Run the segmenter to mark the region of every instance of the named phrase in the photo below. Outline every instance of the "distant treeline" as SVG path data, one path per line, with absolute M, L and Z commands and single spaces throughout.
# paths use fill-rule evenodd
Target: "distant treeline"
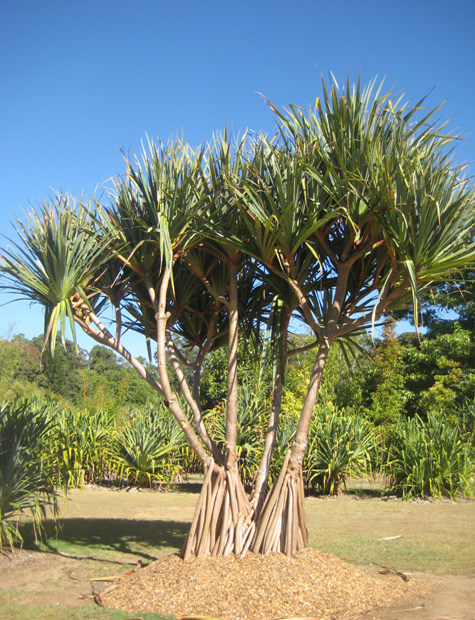
M 320 406 L 331 404 L 340 409 L 357 410 L 374 423 L 396 422 L 400 418 L 418 416 L 425 420 L 430 413 L 456 421 L 467 404 L 473 403 L 475 398 L 475 332 L 469 322 L 432 320 L 426 334 L 421 339 L 414 333 L 396 334 L 394 320 L 388 320 L 383 328 L 382 337 L 375 342 L 367 335 L 359 338 L 360 352 L 357 357 L 347 360 L 338 348 L 332 349 L 319 397 Z M 160 398 L 135 371 L 106 348 L 97 345 L 87 352 L 66 341 L 66 348 L 58 347 L 53 359 L 47 348 L 42 354 L 43 338 L 39 336 L 30 340 L 20 334 L 0 340 L 0 396 L 3 403 L 17 396 L 48 396 L 74 408 L 95 410 L 101 408 L 116 411 L 159 402 Z M 226 349 L 217 350 L 203 368 L 201 396 L 204 410 L 216 408 L 226 395 Z M 314 353 L 310 351 L 292 358 L 286 380 L 283 412 L 297 415 L 306 392 L 306 381 Z M 258 386 L 263 398 L 271 391 L 272 369 L 250 353 L 246 343 L 240 343 L 240 384 L 256 392 Z M 295 346 L 302 346 L 308 337 L 304 335 L 293 335 Z M 146 366 L 151 374 L 157 372 L 153 363 Z

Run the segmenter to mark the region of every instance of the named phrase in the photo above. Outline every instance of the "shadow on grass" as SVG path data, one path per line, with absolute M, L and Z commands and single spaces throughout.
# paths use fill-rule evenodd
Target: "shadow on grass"
M 35 548 L 45 552 L 64 554 L 97 561 L 111 562 L 110 553 L 130 554 L 134 558 L 141 558 L 153 561 L 159 556 L 162 548 L 180 549 L 189 530 L 189 523 L 163 520 L 146 520 L 103 518 L 66 518 L 59 521 L 59 532 L 55 535 L 53 522 L 47 522 L 45 528 L 45 535 L 39 544 L 35 543 L 34 531 L 31 524 L 25 524 L 22 529 L 22 534 L 25 548 Z
M 202 480 L 197 481 L 189 481 L 177 483 L 170 483 L 170 490 L 175 493 L 198 494 L 201 492 L 202 486 Z

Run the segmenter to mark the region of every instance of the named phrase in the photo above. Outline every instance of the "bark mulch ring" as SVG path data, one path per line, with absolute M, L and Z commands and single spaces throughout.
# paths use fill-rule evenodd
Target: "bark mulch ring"
M 289 558 L 283 554 L 261 555 L 249 554 L 242 559 L 232 555 L 225 557 L 193 557 L 184 561 L 177 555 L 170 555 L 136 572 L 114 586 L 112 591 L 102 595 L 105 606 L 138 614 L 150 611 L 179 616 L 209 616 L 226 620 L 256 620 L 280 618 L 314 618 L 328 620 L 357 617 L 361 613 L 386 607 L 401 598 L 421 594 L 426 588 L 424 583 L 401 574 L 372 575 L 328 553 L 308 548 L 298 553 L 297 557 Z

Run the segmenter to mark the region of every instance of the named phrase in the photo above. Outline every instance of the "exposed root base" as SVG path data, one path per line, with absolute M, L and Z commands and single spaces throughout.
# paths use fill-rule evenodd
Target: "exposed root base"
M 288 453 L 280 475 L 271 490 L 260 513 L 256 514 L 256 503 L 249 502 L 237 472 L 222 469 L 217 474 L 212 461 L 209 466 L 203 484 L 189 534 L 181 553 L 184 560 L 192 556 L 226 556 L 232 553 L 243 558 L 249 550 L 259 554 L 284 553 L 288 556 L 293 556 L 299 551 L 308 546 L 308 534 L 305 521 L 304 504 L 304 492 L 302 472 L 293 472 L 288 469 L 290 453 Z
M 308 546 L 308 533 L 305 520 L 303 479 L 301 469 L 298 474 L 288 470 L 288 464 L 290 453 L 286 457 L 280 476 L 269 493 L 258 521 L 256 535 L 251 546 L 252 552 L 265 554 L 274 553 L 284 553 L 288 556 L 293 556 L 302 549 Z
M 255 528 L 253 517 L 254 512 L 243 488 L 237 472 L 221 470 L 218 474 L 214 470 L 212 461 L 208 468 L 195 512 L 189 535 L 182 551 L 182 555 L 185 560 L 191 556 L 215 555 L 226 556 L 232 553 L 243 556 L 246 554 L 252 541 Z

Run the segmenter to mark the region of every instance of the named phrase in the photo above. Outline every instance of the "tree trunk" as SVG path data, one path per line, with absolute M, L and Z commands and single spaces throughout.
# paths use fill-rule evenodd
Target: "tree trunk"
M 230 264 L 229 269 L 229 331 L 228 354 L 227 395 L 226 413 L 225 462 L 228 471 L 235 469 L 238 419 L 238 327 L 239 323 L 238 308 L 238 270 L 236 264 Z
M 311 419 L 329 349 L 325 342 L 320 345 L 294 441 L 291 448 L 287 453 L 279 476 L 268 495 L 257 523 L 255 537 L 251 547 L 253 552 L 266 554 L 273 552 L 282 552 L 291 557 L 308 545 L 308 535 L 305 518 L 304 505 L 304 490 L 302 470 L 303 459 L 307 448 L 307 438 Z
M 182 550 L 182 555 L 185 559 L 193 555 L 227 555 L 231 553 L 244 556 L 249 549 L 256 553 L 282 552 L 291 557 L 308 545 L 308 533 L 306 525 L 304 506 L 304 489 L 302 465 L 307 446 L 307 435 L 329 349 L 327 343 L 320 345 L 293 445 L 287 453 L 279 476 L 269 493 L 260 512 L 255 502 L 251 504 L 246 495 L 236 467 L 220 467 L 218 472 L 212 458 L 207 466 L 203 485 L 187 540 Z
M 217 473 L 212 458 L 206 470 L 204 481 L 188 536 L 182 551 L 182 557 L 186 559 L 193 555 L 199 556 L 208 555 L 214 556 L 221 555 L 226 556 L 232 553 L 237 555 L 244 556 L 250 547 L 255 529 L 255 524 L 253 520 L 253 512 L 236 469 L 228 470 L 223 467 Z
M 267 428 L 263 452 L 259 466 L 255 476 L 255 481 L 251 501 L 258 515 L 262 507 L 266 494 L 270 470 L 272 455 L 274 449 L 281 408 L 283 392 L 283 379 L 287 363 L 287 345 L 288 329 L 290 318 L 290 313 L 285 312 L 282 317 L 282 355 L 277 354 L 276 367 L 272 397 L 272 405 Z

